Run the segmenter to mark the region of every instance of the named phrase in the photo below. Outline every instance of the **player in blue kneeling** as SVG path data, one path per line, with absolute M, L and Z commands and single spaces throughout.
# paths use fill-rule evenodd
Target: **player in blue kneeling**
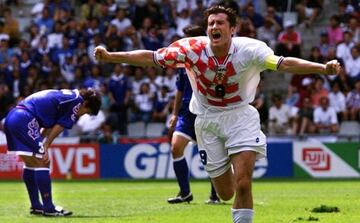
M 196 138 L 194 126 L 196 115 L 195 115 L 189 111 L 189 105 L 192 95 L 192 89 L 187 74 L 185 73 L 185 69 L 179 69 L 179 72 L 177 82 L 177 93 L 176 91 L 173 114 L 170 120 L 170 127 L 171 129 L 175 128 L 171 141 L 171 145 L 174 169 L 180 189 L 180 191 L 176 197 L 170 198 L 168 199 L 168 203 L 174 204 L 175 203 L 189 202 L 193 200 L 193 196 L 190 190 L 188 165 L 184 156 L 184 151 L 187 145 L 191 141 L 196 142 Z M 193 25 L 195 26 L 188 26 L 183 30 L 186 37 L 199 36 L 205 35 L 203 29 L 199 26 Z M 211 192 L 209 200 L 206 201 L 207 204 L 214 204 L 221 203 L 212 184 L 211 185 Z
M 79 117 L 86 113 L 93 115 L 97 114 L 101 105 L 101 100 L 100 96 L 95 90 L 89 89 L 83 89 L 81 90 L 45 90 L 33 94 L 18 103 L 7 115 L 4 126 L 7 140 L 8 153 L 18 154 L 24 163 L 23 178 L 25 184 L 28 192 L 31 204 L 30 213 L 47 216 L 64 216 L 71 215 L 72 213 L 54 205 L 52 200 L 50 170 L 50 162 L 48 153 L 48 149 L 53 141 L 65 128 L 70 129 Z M 42 204 L 39 198 L 39 191 L 42 199 Z

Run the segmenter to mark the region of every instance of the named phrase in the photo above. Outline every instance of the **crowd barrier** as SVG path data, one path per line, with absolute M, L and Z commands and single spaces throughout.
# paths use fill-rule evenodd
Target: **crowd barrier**
M 51 174 L 54 179 L 96 179 L 100 178 L 131 179 L 174 179 L 175 175 L 173 170 L 170 146 L 167 141 L 144 141 L 110 145 L 98 144 L 73 144 L 53 145 L 50 149 L 51 167 Z M 297 142 L 272 142 L 267 145 L 267 158 L 257 161 L 253 176 L 255 178 L 360 178 L 360 143 L 328 143 L 299 141 Z M 6 146 L 2 145 L 0 149 L 0 179 L 21 179 L 23 164 L 16 155 L 6 154 Z M 199 157 L 196 146 L 190 143 L 185 151 L 185 155 L 189 166 L 191 177 L 197 179 L 203 179 L 208 177 Z

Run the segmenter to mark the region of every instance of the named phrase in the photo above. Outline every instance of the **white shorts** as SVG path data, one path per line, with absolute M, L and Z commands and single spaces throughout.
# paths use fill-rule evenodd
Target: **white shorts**
M 260 120 L 258 111 L 252 105 L 244 105 L 236 109 L 222 112 L 211 113 L 209 112 L 204 115 L 197 116 L 195 123 L 195 129 L 200 157 L 204 165 L 206 170 L 211 178 L 217 177 L 223 174 L 231 167 L 230 158 L 231 155 L 245 151 L 255 151 L 257 154 L 257 159 L 266 157 L 266 137 L 260 129 Z

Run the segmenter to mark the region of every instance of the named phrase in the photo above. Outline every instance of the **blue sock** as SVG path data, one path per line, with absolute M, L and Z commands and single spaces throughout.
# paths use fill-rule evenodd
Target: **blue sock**
M 32 209 L 33 208 L 38 209 L 42 209 L 42 205 L 39 199 L 39 191 L 35 176 L 35 170 L 27 169 L 26 166 L 23 170 L 23 180 L 26 186 L 28 194 L 30 199 Z
M 174 160 L 173 165 L 175 174 L 177 178 L 178 183 L 180 188 L 181 195 L 183 195 L 184 196 L 189 194 L 190 193 L 189 176 L 189 171 L 185 157 L 181 157 L 181 158 Z
M 51 182 L 49 170 L 37 170 L 36 173 L 36 181 L 38 185 L 42 199 L 43 203 L 43 210 L 46 212 L 53 212 L 55 207 L 52 201 L 51 184 Z

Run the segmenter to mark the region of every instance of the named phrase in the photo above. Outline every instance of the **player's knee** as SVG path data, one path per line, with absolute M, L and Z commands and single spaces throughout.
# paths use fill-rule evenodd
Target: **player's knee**
M 240 177 L 236 178 L 235 183 L 235 188 L 238 193 L 246 193 L 250 191 L 251 189 L 251 179 L 252 181 L 251 177 L 243 176 L 244 177 Z
M 221 200 L 226 201 L 231 200 L 234 195 L 234 190 L 231 188 L 229 188 L 225 190 L 221 190 L 217 191 L 217 195 L 219 196 Z
M 172 147 L 172 157 L 175 158 L 179 158 L 183 156 L 184 152 L 184 148 L 181 146 L 174 144 Z

